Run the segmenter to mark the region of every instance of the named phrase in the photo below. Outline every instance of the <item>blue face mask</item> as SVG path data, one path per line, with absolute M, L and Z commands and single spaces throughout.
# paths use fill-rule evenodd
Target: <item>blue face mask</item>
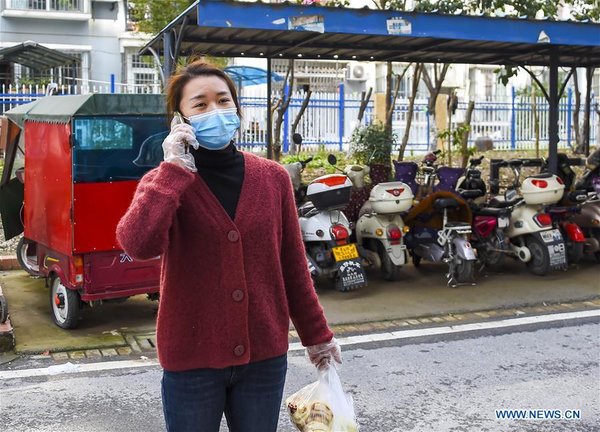
M 196 138 L 201 147 L 211 150 L 218 150 L 223 149 L 229 145 L 240 125 L 240 120 L 237 114 L 237 108 L 230 108 L 228 109 L 218 109 L 205 113 L 192 116 L 187 118 L 191 125 L 194 129 Z

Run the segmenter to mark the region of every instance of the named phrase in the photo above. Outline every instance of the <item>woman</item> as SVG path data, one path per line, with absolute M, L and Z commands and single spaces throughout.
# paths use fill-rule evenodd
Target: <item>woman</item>
M 321 368 L 334 361 L 341 362 L 340 350 L 326 321 L 307 268 L 290 179 L 286 171 L 277 163 L 237 150 L 232 140 L 240 124 L 240 108 L 234 84 L 224 72 L 207 63 L 196 60 L 171 78 L 167 91 L 167 111 L 173 118 L 171 132 L 163 142 L 164 162 L 141 179 L 130 207 L 118 225 L 117 236 L 124 250 L 135 259 L 148 259 L 162 255 L 160 302 L 157 324 L 157 345 L 159 361 L 164 369 L 162 383 L 163 408 L 168 431 L 188 431 L 217 432 L 224 412 L 231 432 L 276 432 L 287 366 L 288 334 L 290 316 L 312 363 Z

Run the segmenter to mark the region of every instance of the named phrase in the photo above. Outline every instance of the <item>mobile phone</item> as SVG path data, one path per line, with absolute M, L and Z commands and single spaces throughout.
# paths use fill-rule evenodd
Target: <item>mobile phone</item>
M 174 124 L 180 124 L 185 123 L 183 117 L 178 111 L 174 111 L 174 118 L 176 119 L 176 123 Z
M 183 116 L 177 111 L 174 111 L 174 121 L 175 119 L 174 125 L 182 124 L 185 123 Z M 188 146 L 186 143 L 184 146 L 184 153 L 187 154 L 188 152 Z

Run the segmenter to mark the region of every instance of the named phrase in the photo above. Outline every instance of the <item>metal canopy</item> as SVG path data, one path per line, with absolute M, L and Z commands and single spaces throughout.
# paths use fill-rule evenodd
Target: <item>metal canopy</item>
M 197 0 L 140 50 L 152 54 L 157 59 L 166 52 L 163 64 L 164 78 L 169 76 L 179 55 L 190 55 L 194 54 L 231 57 L 262 57 L 267 59 L 267 71 L 271 73 L 272 58 L 440 63 L 492 64 L 520 66 L 549 66 L 549 85 L 547 96 L 549 107 L 549 168 L 552 173 L 557 171 L 558 133 L 559 67 L 586 67 L 590 75 L 593 67 L 600 66 L 600 24 L 591 23 L 449 15 L 383 10 L 336 8 L 285 3 L 239 2 L 228 0 Z M 267 123 L 271 124 L 270 95 L 267 99 Z M 272 130 L 268 127 L 267 136 L 268 144 L 272 139 Z M 269 96 L 271 79 L 267 81 Z
M 27 41 L 11 47 L 0 49 L 0 61 L 13 62 L 38 71 L 42 71 L 57 67 L 74 64 L 77 60 L 75 57 L 68 55 L 56 50 L 45 47 L 33 41 Z
M 26 120 L 55 123 L 68 123 L 74 116 L 101 116 L 124 115 L 166 115 L 164 95 L 154 94 L 104 94 L 96 93 L 85 95 L 66 95 L 50 96 L 38 99 L 30 103 L 18 106 L 6 112 L 6 117 L 22 128 Z
M 600 25 L 593 23 L 542 21 L 538 20 L 495 18 L 425 13 L 324 7 L 316 5 L 307 6 L 284 3 L 274 4 L 211 0 L 198 0 L 166 27 L 142 49 L 142 53 L 150 48 L 161 55 L 163 51 L 162 35 L 176 30 L 180 55 L 201 54 L 231 57 L 247 56 L 252 57 L 364 60 L 407 62 L 536 65 L 549 65 L 553 56 L 558 66 L 600 66 Z

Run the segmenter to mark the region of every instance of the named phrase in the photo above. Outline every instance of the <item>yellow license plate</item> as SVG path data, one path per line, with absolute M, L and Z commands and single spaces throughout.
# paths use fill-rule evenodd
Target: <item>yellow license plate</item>
M 344 261 L 354 259 L 359 257 L 357 248 L 355 244 L 348 244 L 350 245 L 339 246 L 332 249 L 334 256 L 336 262 Z

